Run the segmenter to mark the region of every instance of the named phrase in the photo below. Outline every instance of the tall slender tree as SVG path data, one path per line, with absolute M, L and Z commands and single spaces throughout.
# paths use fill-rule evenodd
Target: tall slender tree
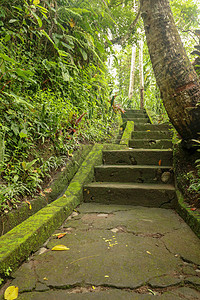
M 129 99 L 131 99 L 133 95 L 134 83 L 135 72 L 135 68 L 136 52 L 136 45 L 133 45 L 132 48 L 131 66 L 130 77 L 129 92 Z
M 143 63 L 143 39 L 142 36 L 139 42 L 139 68 L 140 84 L 140 108 L 142 109 L 144 105 L 144 80 Z
M 172 123 L 182 138 L 186 140 L 196 138 L 199 136 L 200 130 L 200 80 L 188 58 L 185 51 L 175 24 L 170 6 L 168 0 L 140 0 L 141 8 L 141 14 L 143 19 L 148 47 L 155 75 L 161 94 L 165 108 Z

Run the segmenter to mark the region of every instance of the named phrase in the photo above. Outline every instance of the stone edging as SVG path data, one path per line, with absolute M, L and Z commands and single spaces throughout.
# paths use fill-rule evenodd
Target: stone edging
M 178 213 L 190 227 L 196 235 L 200 238 L 200 213 L 197 211 L 191 211 L 191 209 L 184 200 L 184 198 L 180 191 L 177 189 L 176 188 L 177 200 L 177 204 L 176 208 L 175 208 Z
M 54 180 L 48 187 L 52 191 L 44 196 L 41 195 L 34 198 L 30 201 L 31 205 L 31 210 L 29 209 L 29 205 L 25 202 L 18 208 L 13 210 L 7 214 L 0 217 L 0 236 L 6 233 L 13 228 L 21 223 L 47 205 L 58 198 L 59 196 L 63 194 L 75 174 L 78 170 L 80 166 L 92 148 L 92 145 L 84 145 L 79 148 L 74 154 L 70 161 L 66 165 L 65 169 L 61 173 L 60 171 Z
M 6 272 L 9 268 L 13 271 L 19 266 L 21 262 L 27 258 L 31 253 L 36 251 L 47 239 L 52 234 L 56 228 L 60 226 L 63 222 L 71 213 L 76 206 L 82 201 L 83 195 L 82 191 L 84 185 L 88 183 L 93 179 L 94 173 L 94 166 L 102 163 L 102 149 L 123 149 L 124 147 L 119 145 L 105 144 L 95 144 L 87 156 L 72 180 L 64 194 L 61 197 L 49 204 L 17 226 L 0 238 L 0 275 L 4 276 Z
M 127 145 L 128 147 L 129 141 L 131 138 L 131 134 L 134 129 L 134 121 L 127 121 L 127 123 L 121 139 L 120 144 L 123 145 Z

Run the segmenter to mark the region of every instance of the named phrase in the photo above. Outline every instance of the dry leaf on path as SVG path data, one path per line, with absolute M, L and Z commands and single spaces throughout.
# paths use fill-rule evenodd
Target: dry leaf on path
M 29 206 L 29 208 L 31 211 L 32 207 L 30 202 L 26 200 L 25 203 L 27 203 Z
M 47 188 L 43 191 L 46 193 L 48 193 L 52 192 L 52 189 L 51 188 Z
M 62 233 L 56 237 L 58 238 L 59 239 L 60 239 L 66 235 L 68 233 Z
M 68 248 L 64 245 L 57 245 L 55 246 L 50 250 L 55 251 L 60 251 L 69 250 L 69 248 Z
M 18 295 L 18 287 L 13 286 L 9 286 L 5 291 L 4 295 L 4 299 L 11 300 L 17 299 Z

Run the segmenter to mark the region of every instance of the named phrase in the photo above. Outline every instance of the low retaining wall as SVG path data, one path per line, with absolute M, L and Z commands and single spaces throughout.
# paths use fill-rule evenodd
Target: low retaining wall
M 119 145 L 105 144 L 96 144 L 89 153 L 70 183 L 63 195 L 56 200 L 49 204 L 17 226 L 1 237 L 0 238 L 0 273 L 3 277 L 10 268 L 13 272 L 20 264 L 24 260 L 33 252 L 37 250 L 55 230 L 56 228 L 60 226 L 63 222 L 72 212 L 75 207 L 81 203 L 83 195 L 83 186 L 91 181 L 94 176 L 94 166 L 102 163 L 102 150 L 113 149 L 123 149 L 124 147 Z
M 25 202 L 21 204 L 18 208 L 13 210 L 7 214 L 0 217 L 0 236 L 6 233 L 10 230 L 18 225 L 47 205 L 58 198 L 61 194 L 62 195 L 67 188 L 70 182 L 78 170 L 85 158 L 91 150 L 93 146 L 91 145 L 84 145 L 79 148 L 74 154 L 72 158 L 68 161 L 65 168 L 63 172 L 59 172 L 52 183 L 48 187 L 52 191 L 44 196 L 41 195 L 34 198 L 30 201 L 31 205 L 31 209 L 29 209 L 29 205 Z

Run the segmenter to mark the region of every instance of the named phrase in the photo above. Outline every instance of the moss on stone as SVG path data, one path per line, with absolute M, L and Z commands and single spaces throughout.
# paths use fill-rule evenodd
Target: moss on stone
M 121 139 L 120 144 L 123 144 L 128 146 L 129 141 L 131 138 L 131 134 L 134 129 L 134 121 L 127 121 L 127 124 Z
M 67 188 L 70 182 L 76 173 L 83 162 L 85 158 L 91 150 L 92 149 L 92 145 L 83 145 L 74 153 L 72 159 L 67 163 L 66 167 L 63 172 L 59 173 L 50 187 L 52 190 L 52 192 L 48 194 L 47 201 L 48 199 L 48 203 L 50 203 L 56 199 L 60 195 L 64 193 L 64 192 Z
M 178 201 L 177 200 L 176 210 L 179 214 L 185 221 L 199 238 L 200 238 L 200 215 L 199 213 L 195 211 L 191 211 L 191 209 L 188 205 L 184 200 L 184 198 L 180 191 L 177 188 L 176 192 Z
M 65 218 L 65 213 L 63 207 L 51 207 L 47 206 L 31 217 L 16 227 L 0 238 L 0 242 L 1 246 L 0 251 L 0 274 L 4 274 L 9 267 L 13 270 L 26 258 L 30 255 L 31 252 L 36 251 L 41 244 L 51 235 L 57 226 L 61 225 Z
M 58 173 L 53 182 L 49 187 L 53 191 L 46 196 L 47 197 L 39 196 L 31 200 L 31 205 L 32 209 L 30 210 L 28 204 L 24 203 L 17 209 L 13 209 L 10 213 L 1 217 L 0 220 L 0 232 L 4 234 L 13 228 L 21 223 L 44 207 L 49 203 L 50 203 L 64 193 L 73 177 L 74 177 L 85 158 L 91 150 L 93 146 L 91 145 L 83 145 L 76 151 L 70 161 L 68 162 L 64 171 Z
M 121 149 L 124 147 L 117 145 L 109 145 L 95 144 L 92 149 L 71 181 L 64 195 L 55 201 L 48 205 L 32 216 L 0 238 L 0 274 L 4 274 L 9 267 L 13 270 L 15 270 L 19 264 L 33 252 L 37 250 L 42 244 L 53 232 L 56 228 L 60 226 L 65 219 L 69 216 L 74 208 L 82 201 L 83 193 L 83 186 L 91 181 L 94 175 L 94 166 L 102 163 L 102 149 Z

